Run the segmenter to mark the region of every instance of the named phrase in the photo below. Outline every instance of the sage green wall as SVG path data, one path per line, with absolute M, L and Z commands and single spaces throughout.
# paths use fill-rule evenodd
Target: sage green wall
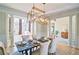
M 79 48 L 79 14 L 77 14 L 76 18 L 77 16 L 76 21 L 76 29 L 77 27 L 76 31 L 77 41 L 76 39 L 77 48 Z
M 38 37 L 47 36 L 47 32 L 48 34 L 47 29 L 47 25 L 43 24 L 41 24 L 37 22 L 36 25 L 36 36 Z
M 7 45 L 7 17 L 8 15 L 6 13 L 2 12 L 0 12 L 0 41 L 2 41 L 5 45 L 6 47 Z

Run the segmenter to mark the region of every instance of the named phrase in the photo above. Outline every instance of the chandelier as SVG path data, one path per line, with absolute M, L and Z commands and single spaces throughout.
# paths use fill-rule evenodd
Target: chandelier
M 34 3 L 31 10 L 28 14 L 30 17 L 30 21 L 35 21 L 41 24 L 48 24 L 48 17 L 45 16 L 45 7 L 45 3 L 43 3 L 43 8 L 44 10 L 40 9 L 36 7 L 35 7 Z

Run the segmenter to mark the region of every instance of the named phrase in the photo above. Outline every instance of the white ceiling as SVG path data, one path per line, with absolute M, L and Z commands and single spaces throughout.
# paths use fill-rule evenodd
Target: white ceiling
M 46 3 L 45 8 L 46 12 L 48 13 L 54 11 L 56 12 L 57 11 L 61 9 L 71 8 L 75 7 L 79 7 L 79 4 L 77 3 Z M 2 4 L 2 5 L 10 7 L 18 10 L 26 12 L 30 11 L 33 5 L 32 3 L 6 3 Z M 35 6 L 41 9 L 43 9 L 43 4 L 41 3 L 35 3 Z

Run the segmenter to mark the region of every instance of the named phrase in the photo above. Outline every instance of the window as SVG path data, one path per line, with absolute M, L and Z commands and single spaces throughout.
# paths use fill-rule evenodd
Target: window
M 14 32 L 17 34 L 24 34 L 25 31 L 29 31 L 29 23 L 26 18 L 21 18 L 17 17 L 19 18 L 15 17 L 14 18 Z
M 26 32 L 24 31 L 29 31 L 29 21 L 28 23 L 27 19 L 22 19 L 22 33 Z
M 19 34 L 19 18 L 14 17 L 14 29 L 13 27 L 14 31 L 14 34 Z
M 50 34 L 54 33 L 55 27 L 55 22 L 56 21 L 52 20 L 50 22 Z

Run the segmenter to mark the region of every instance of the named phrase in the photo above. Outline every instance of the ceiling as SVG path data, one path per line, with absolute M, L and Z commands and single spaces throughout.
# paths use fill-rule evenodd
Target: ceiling
M 79 4 L 77 3 L 46 3 L 45 5 L 45 9 L 46 13 L 54 12 L 59 11 L 59 10 L 68 8 L 79 7 Z M 33 5 L 32 3 L 3 3 L 2 5 L 12 8 L 22 11 L 26 12 L 30 11 Z M 43 9 L 43 4 L 41 3 L 35 3 L 35 6 L 41 9 Z

